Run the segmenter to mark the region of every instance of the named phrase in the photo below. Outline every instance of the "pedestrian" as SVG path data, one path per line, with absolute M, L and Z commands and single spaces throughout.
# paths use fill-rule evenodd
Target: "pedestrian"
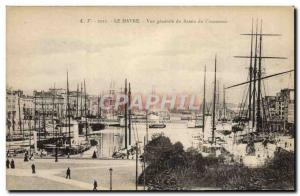
M 15 169 L 15 164 L 13 158 L 10 163 L 11 168 L 14 169 Z
M 97 157 L 95 149 L 92 156 L 93 159 L 96 159 Z
M 70 158 L 70 153 L 68 151 L 67 158 Z
M 10 163 L 9 159 L 7 159 L 6 162 L 6 168 L 9 169 Z
M 26 151 L 24 158 L 24 162 L 27 162 L 28 160 L 28 153 Z
M 93 185 L 94 186 L 93 189 L 93 191 L 97 191 L 97 185 L 98 187 L 97 182 L 95 179 Z
M 240 164 L 243 164 L 243 158 L 244 157 L 240 156 Z
M 31 166 L 32 170 L 32 174 L 35 174 L 36 173 L 35 169 L 35 165 L 34 162 Z
M 66 179 L 69 179 L 67 178 L 71 179 L 71 171 L 69 167 L 68 168 L 66 174 Z

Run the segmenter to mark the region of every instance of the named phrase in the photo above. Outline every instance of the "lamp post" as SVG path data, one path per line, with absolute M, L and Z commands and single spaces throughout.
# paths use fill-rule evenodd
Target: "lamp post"
M 148 110 L 146 110 L 146 144 L 148 144 L 148 139 L 149 141 L 148 136 L 148 126 L 149 128 L 148 123 Z
M 138 142 L 136 142 L 136 190 L 138 190 Z
M 144 177 L 143 182 L 143 189 L 146 190 L 145 187 L 145 165 L 143 163 L 142 168 L 142 173 L 144 174 L 143 177 Z
M 29 131 L 29 156 L 31 156 L 31 120 L 30 118 L 28 123 Z
M 110 175 L 110 191 L 112 191 L 112 173 L 113 169 L 111 168 L 109 169 Z
M 58 145 L 56 140 L 55 154 L 55 162 L 58 162 Z
M 146 190 L 145 186 L 146 188 L 146 169 L 145 154 L 145 145 L 146 139 L 144 136 L 144 146 L 143 161 L 143 171 L 144 177 L 143 175 L 144 179 L 143 182 L 144 180 L 143 186 L 144 184 L 144 190 Z

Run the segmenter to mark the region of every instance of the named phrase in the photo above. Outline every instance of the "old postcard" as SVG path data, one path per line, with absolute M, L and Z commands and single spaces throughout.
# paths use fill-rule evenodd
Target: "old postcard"
M 199 7 L 195 6 L 159 7 L 79 7 L 54 6 L 50 7 L 18 6 L 7 6 L 6 35 L 6 176 L 7 190 L 12 191 L 64 191 L 196 191 L 255 190 L 259 191 L 276 190 L 295 191 L 295 186 L 295 46 L 294 7 Z

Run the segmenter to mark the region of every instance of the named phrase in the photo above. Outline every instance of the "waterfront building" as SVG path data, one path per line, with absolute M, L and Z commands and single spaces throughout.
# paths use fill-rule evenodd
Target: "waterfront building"
M 294 130 L 294 101 L 295 103 L 294 96 L 294 89 L 282 89 L 281 91 L 276 94 L 276 96 L 268 96 L 264 97 L 265 118 L 268 123 L 268 128 L 273 131 L 289 132 L 289 133 L 293 134 Z

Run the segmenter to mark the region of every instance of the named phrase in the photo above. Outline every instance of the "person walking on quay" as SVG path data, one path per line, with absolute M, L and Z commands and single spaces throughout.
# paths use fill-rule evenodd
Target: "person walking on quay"
M 35 169 L 35 165 L 34 162 L 31 166 L 32 170 L 32 174 L 35 174 L 36 173 Z
M 66 179 L 71 179 L 71 171 L 69 167 L 68 168 L 66 174 Z
M 97 157 L 95 149 L 92 156 L 93 159 L 96 159 Z
M 9 159 L 7 159 L 6 162 L 6 168 L 9 169 L 10 163 Z
M 11 168 L 14 169 L 15 169 L 15 164 L 13 158 L 10 163 Z
M 28 160 L 28 152 L 26 150 L 24 158 L 24 162 L 27 162 Z
M 243 158 L 244 157 L 240 156 L 240 164 L 243 164 Z
M 93 185 L 94 186 L 93 189 L 93 191 L 97 191 L 97 185 L 98 187 L 97 182 L 95 179 Z

